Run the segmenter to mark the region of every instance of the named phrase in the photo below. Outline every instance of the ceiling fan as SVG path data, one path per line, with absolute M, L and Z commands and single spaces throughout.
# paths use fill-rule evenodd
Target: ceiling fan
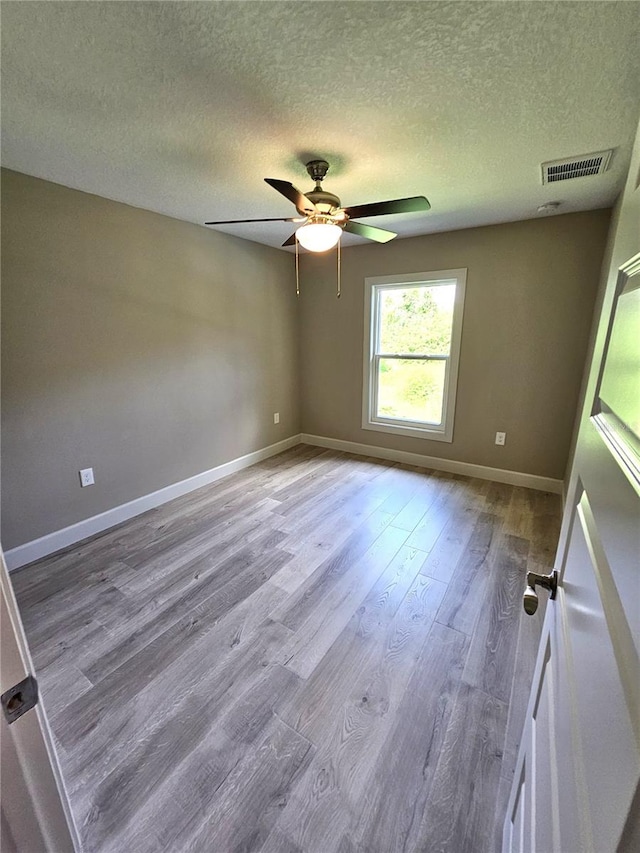
M 204 223 L 207 225 L 216 225 L 275 221 L 298 222 L 303 223 L 282 245 L 287 246 L 299 243 L 308 250 L 314 252 L 326 251 L 336 245 L 343 231 L 355 234 L 380 243 L 388 242 L 398 235 L 394 232 L 357 222 L 354 218 L 425 211 L 431 208 L 429 201 L 423 196 L 412 197 L 346 207 L 342 207 L 340 199 L 335 195 L 323 189 L 322 182 L 329 168 L 328 161 L 319 159 L 308 162 L 306 168 L 309 175 L 315 182 L 315 189 L 304 194 L 287 181 L 265 177 L 265 181 L 295 205 L 299 217 L 262 219 L 230 220 Z

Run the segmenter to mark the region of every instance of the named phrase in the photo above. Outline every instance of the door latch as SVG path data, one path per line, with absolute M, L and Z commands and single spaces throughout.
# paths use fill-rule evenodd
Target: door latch
M 38 686 L 36 678 L 30 673 L 25 679 L 12 687 L 1 695 L 0 700 L 5 717 L 10 725 L 14 722 L 38 703 Z
M 525 612 L 529 615 L 533 615 L 537 611 L 538 603 L 538 596 L 535 587 L 540 586 L 550 591 L 550 599 L 555 600 L 558 582 L 558 574 L 555 569 L 549 575 L 545 575 L 530 571 L 527 575 L 526 581 L 527 585 L 523 598 L 523 605 Z

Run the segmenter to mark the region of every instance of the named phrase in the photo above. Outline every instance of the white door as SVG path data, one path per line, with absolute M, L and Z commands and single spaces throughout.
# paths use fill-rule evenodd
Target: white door
M 591 417 L 582 421 L 556 564 L 559 580 L 556 597 L 547 608 L 523 737 L 503 833 L 503 853 L 609 853 L 640 850 L 640 461 L 640 254 L 620 269 L 607 338 L 591 408 Z
M 71 853 L 81 850 L 53 746 L 51 734 L 41 702 L 9 725 L 3 711 L 0 711 L 1 774 L 0 779 L 0 821 L 2 853 Z M 7 572 L 3 554 L 0 547 L 0 626 L 1 634 L 0 693 L 4 693 L 34 672 L 13 592 Z

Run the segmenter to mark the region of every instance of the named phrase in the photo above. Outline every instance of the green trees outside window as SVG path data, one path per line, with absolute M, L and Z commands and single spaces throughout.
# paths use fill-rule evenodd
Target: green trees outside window
M 442 423 L 448 360 L 450 355 L 456 284 L 431 285 L 420 284 L 412 286 L 380 288 L 378 295 L 378 325 L 375 351 L 377 370 L 377 401 L 376 416 L 381 417 L 437 425 Z

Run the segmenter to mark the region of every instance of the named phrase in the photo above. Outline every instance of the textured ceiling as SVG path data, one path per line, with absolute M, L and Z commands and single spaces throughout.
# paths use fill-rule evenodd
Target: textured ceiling
M 528 218 L 546 201 L 560 200 L 560 213 L 612 205 L 624 182 L 640 104 L 639 2 L 272 2 L 2 2 L 2 163 L 9 168 L 196 223 L 210 219 L 291 216 L 294 207 L 263 182 L 264 177 L 283 178 L 306 192 L 312 188 L 303 163 L 318 155 L 331 161 L 325 186 L 347 205 L 424 193 L 432 203 L 432 212 L 366 220 L 406 236 Z M 616 151 L 608 173 L 550 186 L 541 186 L 540 162 L 615 147 Z M 278 247 L 292 231 L 291 223 L 227 226 L 227 232 Z

